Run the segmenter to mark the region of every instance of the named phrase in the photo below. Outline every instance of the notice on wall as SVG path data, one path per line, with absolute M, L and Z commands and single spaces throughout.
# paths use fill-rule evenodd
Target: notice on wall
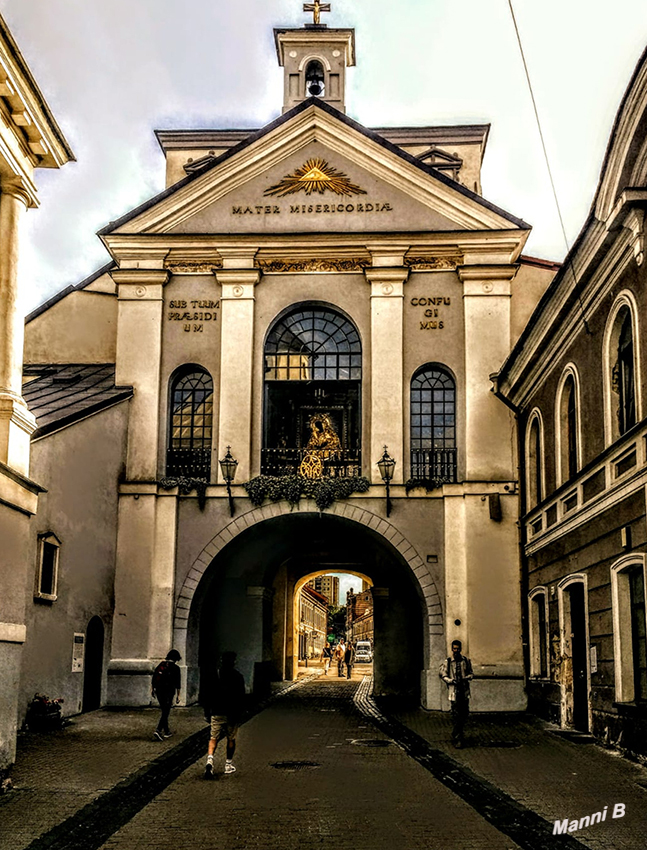
M 592 674 L 598 672 L 597 647 L 596 645 L 590 645 L 590 671 Z
M 74 633 L 73 646 L 72 668 L 72 672 L 83 672 L 84 666 L 85 636 L 83 633 Z
M 445 308 L 451 306 L 451 298 L 443 296 L 430 296 L 426 297 L 413 297 L 410 301 L 411 306 L 420 310 L 420 330 L 443 330 L 444 326 Z

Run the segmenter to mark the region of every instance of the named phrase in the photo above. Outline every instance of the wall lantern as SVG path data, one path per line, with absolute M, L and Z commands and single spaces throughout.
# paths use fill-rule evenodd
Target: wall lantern
M 231 484 L 235 478 L 238 462 L 231 454 L 230 450 L 231 446 L 227 446 L 227 452 L 224 458 L 219 461 L 222 476 L 226 482 L 229 501 L 230 512 L 230 516 L 233 517 L 235 508 L 231 491 Z
M 392 505 L 390 498 L 390 483 L 393 477 L 396 462 L 388 453 L 386 444 L 384 447 L 384 452 L 377 464 L 381 477 L 386 487 L 386 514 L 389 518 Z

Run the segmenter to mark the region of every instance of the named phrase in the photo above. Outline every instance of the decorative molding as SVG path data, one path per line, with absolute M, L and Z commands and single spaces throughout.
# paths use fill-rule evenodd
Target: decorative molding
M 214 260 L 206 262 L 194 261 L 170 260 L 164 262 L 164 268 L 174 274 L 212 274 L 215 270 L 224 268 L 222 260 Z
M 313 258 L 301 260 L 274 259 L 270 260 L 258 259 L 255 264 L 264 274 L 271 273 L 327 272 L 349 272 L 362 271 L 371 265 L 371 259 L 360 257 L 352 258 Z
M 462 257 L 458 256 L 445 257 L 423 256 L 412 256 L 404 258 L 404 264 L 409 267 L 412 271 L 435 270 L 454 270 L 463 262 Z
M 340 196 L 348 196 L 363 194 L 367 194 L 365 190 L 352 183 L 349 177 L 328 164 L 324 159 L 317 157 L 308 160 L 291 174 L 286 176 L 277 184 L 268 188 L 264 193 L 265 196 L 285 197 L 303 191 L 309 196 L 314 193 L 322 195 L 328 190 Z

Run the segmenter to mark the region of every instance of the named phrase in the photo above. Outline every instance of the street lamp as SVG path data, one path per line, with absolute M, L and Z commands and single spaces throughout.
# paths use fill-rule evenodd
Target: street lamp
M 227 452 L 224 458 L 219 461 L 222 476 L 226 482 L 229 501 L 230 515 L 232 518 L 234 514 L 234 504 L 231 489 L 231 483 L 234 481 L 238 464 L 237 460 L 232 457 L 230 450 L 230 446 L 227 446 Z
M 387 447 L 385 444 L 383 455 L 377 463 L 379 471 L 386 488 L 386 514 L 389 518 L 392 505 L 390 498 L 390 483 L 392 479 L 396 462 L 387 452 Z

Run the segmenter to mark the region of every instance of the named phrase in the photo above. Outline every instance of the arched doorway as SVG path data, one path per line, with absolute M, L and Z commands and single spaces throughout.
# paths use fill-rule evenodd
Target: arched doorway
M 294 594 L 300 582 L 317 571 L 335 571 L 331 565 L 343 564 L 343 571 L 367 576 L 374 588 L 376 600 L 374 615 L 376 641 L 382 647 L 375 668 L 375 693 L 406 695 L 420 699 L 428 707 L 441 708 L 437 673 L 431 675 L 445 653 L 440 602 L 435 583 L 412 546 L 385 520 L 365 509 L 352 508 L 353 520 L 344 514 L 347 506 L 337 502 L 329 512 L 321 513 L 306 504 L 293 509 L 283 502 L 251 511 L 235 520 L 202 551 L 179 595 L 175 626 L 175 642 L 187 662 L 189 701 L 198 693 L 200 672 L 209 669 L 222 651 L 233 649 L 238 653 L 238 665 L 249 687 L 262 692 L 272 680 L 294 679 Z
M 83 693 L 82 712 L 93 711 L 101 706 L 102 681 L 103 677 L 104 633 L 104 626 L 100 616 L 94 616 L 88 624 L 86 634 Z

